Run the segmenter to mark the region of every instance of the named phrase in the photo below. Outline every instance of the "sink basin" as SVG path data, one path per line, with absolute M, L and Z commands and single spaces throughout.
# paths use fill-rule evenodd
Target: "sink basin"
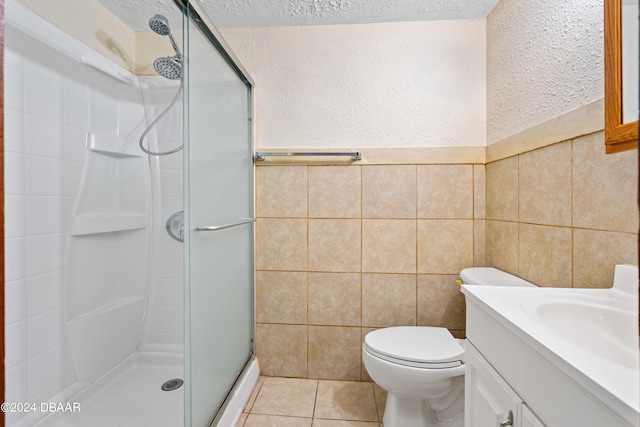
M 632 369 L 637 369 L 638 361 L 637 339 L 634 339 L 637 321 L 634 312 L 625 310 L 608 303 L 606 299 L 590 298 L 577 298 L 567 299 L 555 297 L 556 298 L 533 298 L 522 303 L 524 311 L 534 320 L 539 322 L 551 333 L 586 352 L 625 366 Z

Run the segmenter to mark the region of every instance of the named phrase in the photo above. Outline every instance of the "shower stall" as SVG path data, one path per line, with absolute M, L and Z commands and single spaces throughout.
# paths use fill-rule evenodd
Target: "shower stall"
M 254 243 L 253 82 L 199 6 L 186 0 L 176 0 L 172 25 L 182 29 L 182 50 L 174 40 L 167 18 L 150 11 L 150 25 L 157 34 L 169 37 L 176 55 L 158 58 L 153 65 L 162 76 L 137 76 L 94 51 L 13 0 L 5 0 L 5 295 L 6 317 L 5 401 L 19 403 L 22 410 L 5 413 L 6 426 L 183 426 L 234 425 L 257 379 L 258 369 L 253 353 Z M 66 411 L 50 411 L 44 403 L 62 404 Z

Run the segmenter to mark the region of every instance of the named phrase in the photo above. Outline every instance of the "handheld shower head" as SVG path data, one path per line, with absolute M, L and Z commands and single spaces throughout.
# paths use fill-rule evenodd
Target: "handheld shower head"
M 167 18 L 159 14 L 154 15 L 149 21 L 149 25 L 151 29 L 155 32 L 160 35 L 165 36 L 170 34 L 170 29 L 169 24 Z
M 164 16 L 159 14 L 155 14 L 149 21 L 149 25 L 152 30 L 156 33 L 163 36 L 168 36 L 172 46 L 175 52 L 178 59 L 182 59 L 182 55 L 171 33 L 169 24 L 168 19 Z
M 165 78 L 173 80 L 180 80 L 182 77 L 182 63 L 179 57 L 160 57 L 155 60 L 153 64 L 154 68 L 158 74 Z
M 160 115 L 150 123 L 140 137 L 139 142 L 139 146 L 142 151 L 150 155 L 160 156 L 174 153 L 180 151 L 184 145 L 178 147 L 169 151 L 157 152 L 152 151 L 144 146 L 144 140 L 148 133 L 168 112 L 175 104 L 183 90 L 184 81 L 182 80 L 183 72 L 183 64 L 182 55 L 171 33 L 167 18 L 161 15 L 157 14 L 149 20 L 149 27 L 159 35 L 168 36 L 176 55 L 172 57 L 161 57 L 154 60 L 153 64 L 154 68 L 158 74 L 165 78 L 173 80 L 181 80 L 179 89 L 171 102 Z

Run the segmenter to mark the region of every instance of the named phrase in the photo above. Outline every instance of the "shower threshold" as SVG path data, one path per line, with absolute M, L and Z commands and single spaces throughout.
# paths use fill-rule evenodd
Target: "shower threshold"
M 79 405 L 80 412 L 63 412 L 52 414 L 34 426 L 39 427 L 103 427 L 110 426 L 133 427 L 178 427 L 183 426 L 184 387 L 180 387 L 171 391 L 163 391 L 161 387 L 167 380 L 183 378 L 183 356 L 178 354 L 137 353 L 130 356 L 119 366 L 68 401 Z

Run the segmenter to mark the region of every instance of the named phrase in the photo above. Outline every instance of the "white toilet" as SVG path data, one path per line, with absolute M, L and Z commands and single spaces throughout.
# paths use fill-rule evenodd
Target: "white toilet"
M 464 409 L 464 340 L 455 339 L 447 329 L 438 327 L 401 326 L 381 329 L 368 333 L 365 337 L 362 351 L 363 363 L 374 382 L 387 391 L 387 398 L 383 421 L 385 427 L 442 427 L 446 426 L 463 427 Z M 461 270 L 460 276 L 464 284 L 491 286 L 536 286 L 530 282 L 496 269 L 481 267 Z

